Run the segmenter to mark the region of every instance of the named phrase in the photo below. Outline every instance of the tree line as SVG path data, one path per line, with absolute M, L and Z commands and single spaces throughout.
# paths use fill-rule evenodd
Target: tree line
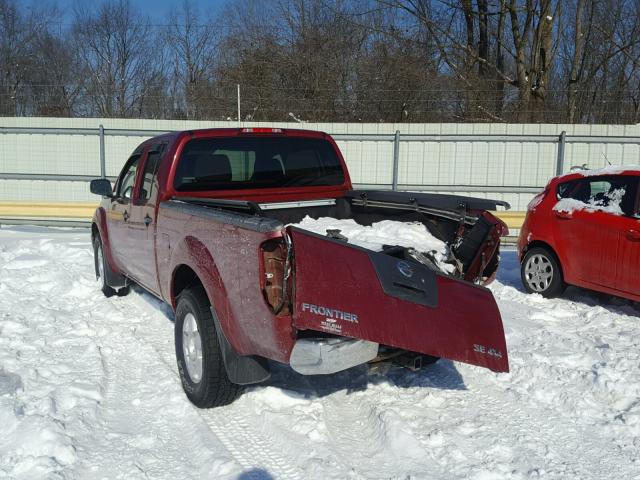
M 640 3 L 636 0 L 231 0 L 213 13 L 189 0 L 180 1 L 167 15 L 140 11 L 130 0 L 106 0 L 65 13 L 54 5 L 36 2 L 28 6 L 17 0 L 0 0 L 0 116 L 104 117 L 218 120 L 237 119 L 237 84 L 241 92 L 241 116 L 242 120 L 358 122 L 501 122 L 638 123 L 640 116 Z

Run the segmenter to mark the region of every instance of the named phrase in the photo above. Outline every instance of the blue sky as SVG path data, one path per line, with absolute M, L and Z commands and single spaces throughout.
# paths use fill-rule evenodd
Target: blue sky
M 174 9 L 180 8 L 183 2 L 182 0 L 131 0 L 132 5 L 145 14 L 150 16 L 154 20 L 161 20 Z M 60 9 L 66 12 L 70 15 L 73 10 L 73 6 L 79 2 L 83 5 L 99 5 L 103 2 L 99 0 L 51 0 L 50 3 L 58 5 Z M 210 10 L 217 10 L 227 1 L 223 0 L 192 0 L 192 3 L 198 7 L 201 13 Z M 38 2 L 27 1 L 21 2 L 30 5 Z

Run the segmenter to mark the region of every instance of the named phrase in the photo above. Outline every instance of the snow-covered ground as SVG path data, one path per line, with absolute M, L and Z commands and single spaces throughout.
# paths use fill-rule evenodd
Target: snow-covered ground
M 103 298 L 94 281 L 89 231 L 5 227 L 0 230 L 0 478 L 125 478 L 358 479 L 362 478 L 475 479 L 640 479 L 640 308 L 635 304 L 571 288 L 564 299 L 552 300 L 522 293 L 515 252 L 504 252 L 498 279 L 492 288 L 503 313 L 512 373 L 503 374 L 444 360 L 417 373 L 396 368 L 372 373 L 363 367 L 329 377 L 304 377 L 275 364 L 273 378 L 265 385 L 253 387 L 229 407 L 204 411 L 194 408 L 182 393 L 174 358 L 171 312 L 154 298 L 138 290 L 125 297 Z

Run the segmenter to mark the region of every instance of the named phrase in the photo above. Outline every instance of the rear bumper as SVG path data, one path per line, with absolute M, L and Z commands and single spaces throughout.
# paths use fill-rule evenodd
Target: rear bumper
M 378 354 L 379 343 L 362 340 L 340 337 L 335 338 L 315 338 L 297 340 L 292 351 L 289 363 L 296 372 L 305 375 L 332 374 L 367 362 L 375 358 Z

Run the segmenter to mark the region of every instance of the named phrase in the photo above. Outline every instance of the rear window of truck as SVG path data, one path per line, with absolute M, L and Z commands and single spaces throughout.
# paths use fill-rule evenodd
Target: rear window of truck
M 338 157 L 333 147 L 328 141 L 321 139 L 290 137 L 269 137 L 237 138 L 224 138 L 193 139 L 186 144 L 179 161 L 174 181 L 174 187 L 179 191 L 269 188 L 309 186 L 330 186 L 344 183 L 344 173 Z

